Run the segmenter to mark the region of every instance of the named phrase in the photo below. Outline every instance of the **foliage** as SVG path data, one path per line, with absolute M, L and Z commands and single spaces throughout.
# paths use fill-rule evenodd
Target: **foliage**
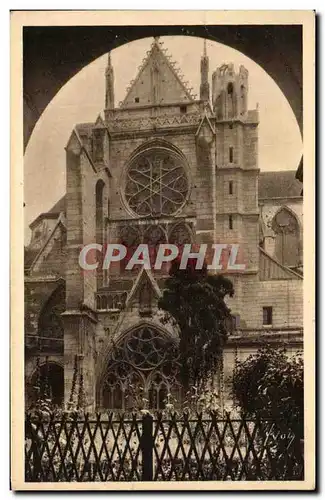
M 231 281 L 221 275 L 209 275 L 205 264 L 201 270 L 195 270 L 196 260 L 190 258 L 186 269 L 180 269 L 180 259 L 175 259 L 171 266 L 169 278 L 166 280 L 164 293 L 157 306 L 165 312 L 163 319 L 165 323 L 172 321 L 178 327 L 179 335 L 179 346 L 182 382 L 187 389 L 191 386 L 205 387 L 208 380 L 214 374 L 220 360 L 220 356 L 227 337 L 227 322 L 230 318 L 230 311 L 225 302 L 226 296 L 233 296 L 234 290 Z
M 199 391 L 197 386 L 192 386 L 186 393 L 184 399 L 178 400 L 169 392 L 164 402 L 165 406 L 162 412 L 161 412 L 164 417 L 169 418 L 176 415 L 180 416 L 185 414 L 190 418 L 196 418 L 197 414 L 200 414 L 204 417 L 210 418 L 209 417 L 212 411 L 215 415 L 221 416 L 220 401 L 219 394 L 212 388 L 206 388 L 202 391 Z
M 243 413 L 250 417 L 277 419 L 281 418 L 286 426 L 294 427 L 296 432 L 303 438 L 303 416 L 304 412 L 303 397 L 303 358 L 298 354 L 289 358 L 284 348 L 276 348 L 266 344 L 254 354 L 249 356 L 244 362 L 237 362 L 233 382 L 233 397 L 238 403 Z

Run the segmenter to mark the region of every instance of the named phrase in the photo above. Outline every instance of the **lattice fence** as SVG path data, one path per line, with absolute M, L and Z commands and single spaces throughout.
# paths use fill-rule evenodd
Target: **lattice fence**
M 219 419 L 213 414 L 206 418 L 199 415 L 194 419 L 184 415 L 165 418 L 161 413 L 155 416 L 145 415 L 141 418 L 110 414 L 108 418 L 100 415 L 93 419 L 86 415 L 81 419 L 78 415 L 56 419 L 53 415 L 42 420 L 26 416 L 25 461 L 25 475 L 26 481 L 38 482 L 43 481 L 53 482 L 62 481 L 133 481 L 234 480 L 302 480 L 304 472 L 301 444 L 294 432 L 281 422 L 243 420 L 233 420 L 228 416 L 224 419 Z

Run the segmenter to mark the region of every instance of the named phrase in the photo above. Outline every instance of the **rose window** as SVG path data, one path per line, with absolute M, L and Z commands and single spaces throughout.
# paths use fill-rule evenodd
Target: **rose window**
M 188 181 L 182 159 L 176 154 L 163 149 L 154 149 L 146 152 L 134 159 L 129 168 L 127 174 L 125 190 L 125 198 L 130 208 L 139 216 L 167 216 L 176 213 L 185 203 L 188 192 Z

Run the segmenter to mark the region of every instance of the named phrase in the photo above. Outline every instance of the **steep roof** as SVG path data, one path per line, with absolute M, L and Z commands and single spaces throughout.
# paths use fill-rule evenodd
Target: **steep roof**
M 127 90 L 126 97 L 120 105 L 123 108 L 131 106 L 141 106 L 155 104 L 187 102 L 193 102 L 195 98 L 187 84 L 189 82 L 184 82 L 179 69 L 176 68 L 176 63 L 171 61 L 171 57 L 166 54 L 166 49 L 162 49 L 163 43 L 159 41 L 157 36 L 151 46 L 151 47 L 139 68 L 136 78 L 131 82 Z
M 65 195 L 57 202 L 56 202 L 54 206 L 50 209 L 48 213 L 53 213 L 57 214 L 58 213 L 65 212 L 66 208 L 66 195 Z
M 272 171 L 270 172 L 261 172 L 259 176 L 259 191 L 258 195 L 259 199 L 282 198 L 298 197 L 301 196 L 302 184 L 295 178 L 296 172 L 294 171 Z
M 58 218 L 61 212 L 65 213 L 66 209 L 66 195 L 64 195 L 59 201 L 55 203 L 53 207 L 47 212 L 42 213 L 37 216 L 37 218 L 32 221 L 29 225 L 30 229 L 33 229 L 41 220 L 46 219 L 54 219 Z

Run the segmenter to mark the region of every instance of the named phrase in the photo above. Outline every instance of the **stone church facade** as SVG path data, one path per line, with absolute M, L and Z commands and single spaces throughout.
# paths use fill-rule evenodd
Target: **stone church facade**
M 200 64 L 201 81 L 199 98 L 194 95 L 160 41 L 155 38 L 123 100 L 117 107 L 114 101 L 114 72 L 109 55 L 106 74 L 105 112 L 93 122 L 76 125 L 66 146 L 66 194 L 49 212 L 41 214 L 31 225 L 31 241 L 25 252 L 25 368 L 27 405 L 35 396 L 36 377 L 46 378 L 56 403 L 69 400 L 77 372 L 83 386 L 85 407 L 89 411 L 107 408 L 132 409 L 136 395 L 130 388 L 140 388 L 150 408 L 161 408 L 168 391 L 181 399 L 181 389 L 177 377 L 177 361 L 172 357 L 177 336 L 173 328 L 162 323 L 157 301 L 163 290 L 166 275 L 162 272 L 141 269 L 125 270 L 127 258 L 107 270 L 84 271 L 79 264 L 80 250 L 93 242 L 104 246 L 115 241 L 133 249 L 140 243 L 148 243 L 153 249 L 160 243 L 220 243 L 239 244 L 246 268 L 228 273 L 234 285 L 235 296 L 228 300 L 233 319 L 217 389 L 222 405 L 227 399 L 227 389 L 236 358 L 243 359 L 256 350 L 265 339 L 276 345 L 284 341 L 291 352 L 302 349 L 303 331 L 302 226 L 302 208 L 301 184 L 290 171 L 260 173 L 258 162 L 258 109 L 247 110 L 249 78 L 247 70 L 241 65 L 237 72 L 232 64 L 224 64 L 213 72 L 211 87 L 209 77 L 209 62 L 205 45 Z

